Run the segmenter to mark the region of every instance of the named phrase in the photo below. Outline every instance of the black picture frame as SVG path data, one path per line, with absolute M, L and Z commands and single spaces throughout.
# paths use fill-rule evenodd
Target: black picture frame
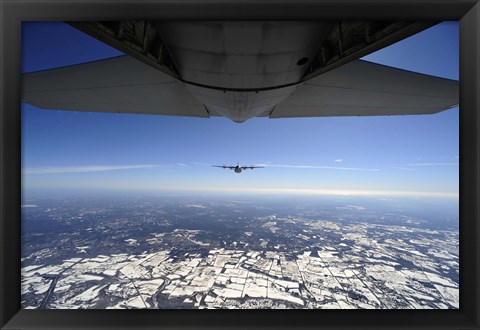
M 61 1 L 57 0 L 0 0 L 1 83 L 0 140 L 0 210 L 1 214 L 0 233 L 0 329 L 216 329 L 291 329 L 308 328 L 375 329 L 379 328 L 408 329 L 479 329 L 479 203 L 479 175 L 480 43 L 480 5 L 477 0 L 434 0 L 412 1 L 408 0 L 374 1 L 339 0 L 335 1 L 256 0 L 179 0 L 175 1 L 149 0 L 98 1 L 84 0 Z M 424 20 L 433 21 L 460 20 L 460 310 L 321 310 L 288 310 L 284 311 L 262 310 L 135 310 L 123 311 L 101 310 L 21 310 L 20 305 L 20 266 L 21 124 L 20 101 L 21 21 L 49 20 L 56 21 L 141 19 L 301 20 L 314 19 Z

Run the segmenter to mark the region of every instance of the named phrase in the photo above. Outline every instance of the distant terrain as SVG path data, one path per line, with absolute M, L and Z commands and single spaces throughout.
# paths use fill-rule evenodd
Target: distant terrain
M 22 308 L 46 309 L 163 308 L 217 308 L 412 309 L 459 309 L 459 263 L 458 200 L 444 198 L 321 196 L 175 196 L 171 195 L 139 196 L 133 197 L 92 197 L 52 199 L 36 198 L 25 200 L 22 206 Z

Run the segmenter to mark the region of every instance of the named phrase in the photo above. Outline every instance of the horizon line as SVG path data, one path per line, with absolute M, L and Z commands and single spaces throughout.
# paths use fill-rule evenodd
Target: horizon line
M 193 186 L 189 187 L 181 186 L 169 186 L 160 188 L 148 186 L 138 186 L 96 187 L 78 187 L 75 189 L 69 189 L 66 187 L 60 187 L 39 187 L 27 189 L 22 188 L 22 193 L 27 193 L 28 190 L 57 189 L 60 191 L 70 190 L 73 192 L 77 191 L 80 193 L 91 190 L 101 192 L 111 191 L 116 193 L 121 192 L 136 192 L 134 193 L 143 192 L 198 192 L 202 191 L 206 193 L 213 193 L 217 192 L 234 193 L 279 194 L 304 195 L 319 195 L 342 196 L 407 196 L 440 197 L 459 198 L 459 192 L 443 192 L 421 191 L 405 191 L 387 190 L 333 189 L 290 188 L 271 188 L 267 187 L 261 188 L 240 188 L 218 187 L 203 187 Z

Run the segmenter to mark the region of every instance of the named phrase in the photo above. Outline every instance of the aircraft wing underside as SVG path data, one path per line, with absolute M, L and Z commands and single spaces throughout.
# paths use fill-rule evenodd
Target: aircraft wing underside
M 441 78 L 398 69 L 361 60 L 356 60 L 338 68 L 325 73 L 311 79 L 301 85 L 283 102 L 277 105 L 269 117 L 273 118 L 332 116 L 361 116 L 431 114 L 448 109 L 459 104 L 459 85 L 458 81 Z
M 184 116 L 209 117 L 204 105 L 189 94 L 185 89 L 183 83 L 168 75 L 129 56 L 121 56 L 113 58 L 61 68 L 24 74 L 22 78 L 22 100 L 32 105 L 45 109 L 96 112 L 129 113 Z
M 46 109 L 97 112 L 128 113 L 204 117 L 224 115 L 235 120 L 231 114 L 257 108 L 262 110 L 243 117 L 266 116 L 272 118 L 340 116 L 402 115 L 435 113 L 458 105 L 458 81 L 429 76 L 397 69 L 360 60 L 356 60 L 303 82 L 278 89 L 272 88 L 265 90 L 232 91 L 213 88 L 192 86 L 204 90 L 203 98 L 195 97 L 187 91 L 193 87 L 129 56 L 123 56 L 115 58 L 44 71 L 24 74 L 22 84 L 22 100 L 32 105 Z M 230 108 L 223 111 L 213 109 Z M 232 96 L 237 103 L 231 101 Z M 243 108 L 236 106 L 241 103 Z M 255 99 L 249 98 L 253 94 Z

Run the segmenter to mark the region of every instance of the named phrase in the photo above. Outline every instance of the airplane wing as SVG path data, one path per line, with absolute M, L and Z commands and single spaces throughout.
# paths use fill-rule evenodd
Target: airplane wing
M 260 168 L 264 168 L 264 166 L 241 166 L 242 169 L 249 169 Z
M 235 169 L 235 166 L 228 166 L 224 165 L 220 166 L 221 165 L 212 165 L 212 167 L 218 167 L 226 169 Z
M 431 114 L 457 106 L 459 102 L 459 81 L 451 80 L 412 72 L 360 60 L 356 60 L 315 77 L 298 86 L 294 93 L 281 103 L 277 104 L 273 111 L 269 114 L 270 118 L 305 117 L 336 116 L 363 116 Z
M 121 56 L 113 58 L 44 71 L 23 74 L 22 79 L 22 101 L 41 108 L 59 110 L 67 110 L 93 112 L 132 113 L 182 116 L 209 117 L 204 105 L 189 94 L 185 89 L 183 84 L 176 79 L 129 56 Z
M 38 107 L 47 109 L 98 112 L 129 113 L 205 117 L 210 116 L 204 104 L 187 92 L 183 83 L 172 77 L 129 56 L 122 56 L 114 58 L 61 68 L 24 74 L 22 78 L 22 101 Z M 458 105 L 459 94 L 458 81 L 451 80 L 420 74 L 360 60 L 356 60 L 306 81 L 296 87 L 294 93 L 276 105 L 272 112 L 260 114 L 272 118 L 336 116 L 361 116 L 427 114 L 435 113 Z

